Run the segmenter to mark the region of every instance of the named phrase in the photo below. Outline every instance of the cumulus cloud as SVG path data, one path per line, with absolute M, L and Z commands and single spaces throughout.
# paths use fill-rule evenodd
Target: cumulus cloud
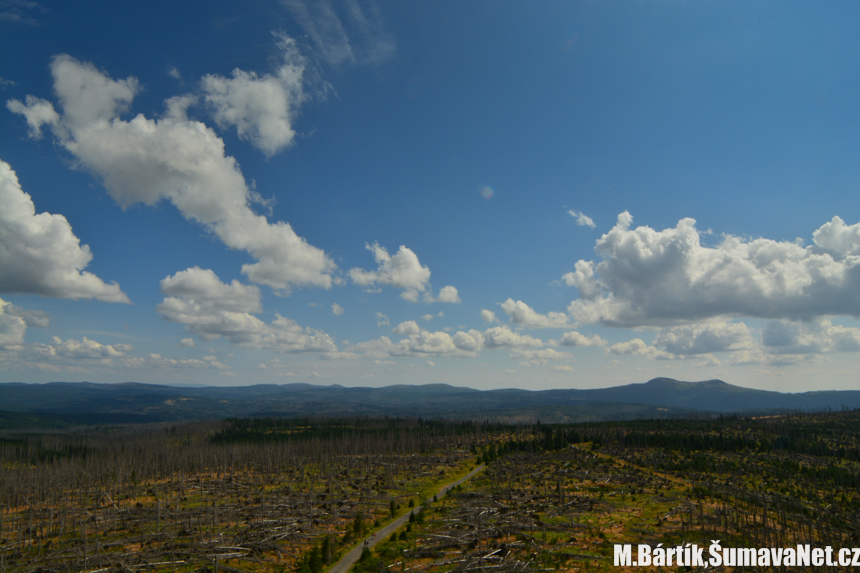
M 184 358 L 165 358 L 158 354 L 150 354 L 144 357 L 129 356 L 135 349 L 133 345 L 124 343 L 104 344 L 85 336 L 80 339 L 62 339 L 54 335 L 50 343 L 23 344 L 23 337 L 26 326 L 46 326 L 46 318 L 38 311 L 25 311 L 0 300 L 0 358 L 11 350 L 16 358 L 14 366 L 59 372 L 65 370 L 79 372 L 87 372 L 94 366 L 113 368 L 117 367 L 132 368 L 203 368 L 226 369 L 230 367 L 223 365 L 213 356 L 206 356 L 203 360 Z M 194 347 L 193 339 L 187 338 L 180 341 L 180 346 Z M 8 310 L 17 314 L 7 314 Z
M 815 247 L 839 260 L 843 260 L 847 256 L 860 255 L 860 224 L 848 225 L 839 217 L 837 216 L 813 232 L 813 240 Z
M 322 360 L 353 360 L 361 358 L 359 355 L 351 352 L 336 351 L 334 352 L 326 352 L 320 353 L 319 358 Z
M 752 334 L 744 323 L 715 322 L 692 325 L 688 325 L 662 330 L 656 336 L 654 345 L 674 355 L 683 355 L 704 354 L 749 348 L 755 344 Z
M 401 323 L 394 328 L 393 333 L 400 335 L 409 335 L 418 334 L 421 330 L 417 323 L 413 320 L 407 321 Z
M 135 348 L 131 345 L 125 344 L 106 345 L 90 339 L 85 336 L 80 340 L 69 339 L 64 341 L 58 337 L 54 336 L 50 345 L 40 344 L 34 345 L 33 349 L 40 357 L 47 358 L 59 357 L 74 360 L 94 360 L 124 357 Z
M 364 7 L 356 0 L 346 0 L 335 4 L 327 0 L 308 2 L 300 0 L 282 0 L 283 4 L 288 8 L 313 42 L 318 52 L 326 62 L 333 65 L 352 64 L 378 65 L 391 58 L 396 52 L 395 42 L 391 35 L 386 32 L 380 10 L 375 2 L 366 2 Z
M 388 251 L 377 243 L 365 245 L 373 254 L 379 268 L 375 271 L 367 271 L 361 268 L 354 268 L 349 271 L 349 275 L 353 282 L 363 287 L 372 287 L 378 284 L 385 284 L 406 290 L 399 296 L 412 302 L 418 301 L 419 293 L 427 289 L 431 273 L 428 267 L 421 265 L 417 255 L 410 249 L 402 245 L 394 255 L 389 255 Z M 453 293 L 456 297 L 456 288 Z
M 649 345 L 640 338 L 636 338 L 632 340 L 615 344 L 609 347 L 609 353 L 617 355 L 630 355 L 643 356 L 649 358 L 668 359 L 673 357 L 667 353 Z
M 730 353 L 726 363 L 734 365 L 752 365 L 763 364 L 775 366 L 791 365 L 801 361 L 813 359 L 820 354 L 838 352 L 860 352 L 860 328 L 835 325 L 827 318 L 811 322 L 781 320 L 768 322 L 763 329 L 759 341 L 744 323 L 716 322 L 698 324 L 662 329 L 657 332 L 653 344 L 649 345 L 639 338 L 609 346 L 608 353 L 619 355 L 634 355 L 654 359 L 669 360 L 699 357 L 706 361 L 700 365 L 718 365 L 722 363 L 713 354 Z
M 569 318 L 565 313 L 555 312 L 551 312 L 545 315 L 536 312 L 524 302 L 520 301 L 515 301 L 509 298 L 501 304 L 502 309 L 508 314 L 513 323 L 530 328 L 564 328 L 570 326 L 569 322 Z
M 715 247 L 703 246 L 694 219 L 683 219 L 673 228 L 657 231 L 645 226 L 631 229 L 632 217 L 626 212 L 620 214 L 616 226 L 598 240 L 595 249 L 602 261 L 578 261 L 573 272 L 565 274 L 562 280 L 580 290 L 580 298 L 571 303 L 568 310 L 576 321 L 614 326 L 672 325 L 730 316 L 804 320 L 827 315 L 860 315 L 860 223 L 849 226 L 836 217 L 813 234 L 814 244 L 807 247 L 791 242 L 780 242 L 767 239 L 744 239 L 726 234 Z
M 292 124 L 298 108 L 307 98 L 304 87 L 305 61 L 292 38 L 279 35 L 278 47 L 283 51 L 283 63 L 274 74 L 261 75 L 239 69 L 234 69 L 230 78 L 217 75 L 207 75 L 202 78 L 201 83 L 205 103 L 211 111 L 216 122 L 223 128 L 230 126 L 236 127 L 240 139 L 247 140 L 260 149 L 269 157 L 292 144 L 295 136 Z
M 563 334 L 561 340 L 561 345 L 571 347 L 599 346 L 600 347 L 606 346 L 607 342 L 598 335 L 587 336 L 575 331 L 570 331 Z
M 568 214 L 575 219 L 578 226 L 587 226 L 592 229 L 595 228 L 595 224 L 593 220 L 589 217 L 580 211 L 573 210 L 568 210 Z
M 846 327 L 832 324 L 831 320 L 820 320 L 816 322 L 807 323 L 783 321 L 771 321 L 767 323 L 762 333 L 762 344 L 766 352 L 774 354 L 818 354 L 830 352 L 855 352 L 860 351 L 860 329 L 853 327 Z
M 373 358 L 383 358 L 391 356 L 425 356 L 430 355 L 450 357 L 474 357 L 485 348 L 535 349 L 543 346 L 543 342 L 528 335 L 521 335 L 512 331 L 507 327 L 493 327 L 484 332 L 473 329 L 466 331 L 459 331 L 452 335 L 442 331 L 432 332 L 421 329 L 415 321 L 406 321 L 395 327 L 394 333 L 407 337 L 394 343 L 385 335 L 379 339 L 355 344 L 355 350 Z
M 243 285 L 234 280 L 230 285 L 222 283 L 212 271 L 194 267 L 165 278 L 161 282 L 162 292 L 168 296 L 157 306 L 158 312 L 167 320 L 185 325 L 186 330 L 208 341 L 223 337 L 233 344 L 244 347 L 265 349 L 286 353 L 311 352 L 337 352 L 337 347 L 329 336 L 321 331 L 300 327 L 295 321 L 277 314 L 272 323 L 266 323 L 250 313 L 259 311 L 259 291 L 255 286 Z M 247 296 L 247 300 L 242 300 L 241 296 Z
M 390 326 L 390 320 L 388 316 L 380 312 L 376 312 L 377 326 L 379 327 L 386 326 Z
M 344 308 L 337 303 L 333 303 L 331 307 L 332 314 L 336 315 L 337 316 L 343 315 L 345 311 Z
M 17 307 L 0 299 L 0 353 L 20 350 L 23 346 L 26 329 L 28 325 L 24 317 L 18 315 L 15 311 Z
M 533 337 L 513 332 L 508 326 L 500 326 L 496 327 L 492 327 L 483 332 L 484 346 L 491 347 L 539 347 L 543 346 L 542 341 Z
M 50 318 L 47 313 L 41 310 L 33 309 L 24 309 L 11 303 L 4 303 L 0 298 L 0 304 L 3 308 L 3 313 L 10 316 L 20 317 L 24 322 L 27 327 L 46 327 L 50 326 Z
M 435 302 L 450 303 L 460 303 L 461 301 L 456 288 L 450 285 L 442 288 L 438 296 L 435 300 Z
M 451 336 L 444 332 L 438 332 L 420 331 L 417 333 L 411 334 L 394 346 L 390 354 L 395 355 L 414 355 L 418 354 L 451 355 L 457 354 L 457 348 Z
M 235 279 L 229 284 L 223 283 L 212 270 L 193 267 L 162 279 L 160 285 L 163 293 L 172 296 L 192 299 L 201 304 L 215 309 L 243 313 L 258 313 L 262 312 L 260 289 L 254 285 L 245 285 Z
M 196 346 L 195 342 L 193 338 L 187 337 L 188 338 L 184 338 L 180 341 L 179 346 L 184 347 L 192 348 Z
M 555 365 L 551 367 L 551 371 L 556 372 L 573 372 L 574 368 L 568 365 Z
M 96 174 L 103 182 L 111 196 L 123 207 L 139 203 L 154 205 L 164 198 L 174 204 L 185 218 L 199 223 L 218 237 L 229 247 L 249 252 L 258 262 L 243 265 L 242 271 L 251 281 L 270 286 L 285 295 L 295 286 L 331 287 L 336 265 L 325 253 L 297 235 L 289 224 L 282 221 L 272 224 L 252 210 L 252 204 L 262 200 L 248 186 L 234 158 L 225 154 L 223 141 L 203 123 L 188 120 L 183 112 L 188 102 L 168 105 L 169 114 L 158 121 L 139 115 L 128 121 L 119 117 L 128 108 L 139 88 L 136 79 L 114 80 L 90 64 L 81 62 L 67 55 L 59 55 L 52 60 L 51 69 L 62 113 L 51 127 L 57 141 L 76 158 L 78 165 Z M 31 127 L 44 124 L 45 110 L 37 112 L 33 105 L 44 106 L 44 99 L 29 106 L 13 100 L 6 105 L 24 115 Z
M 144 357 L 133 357 L 122 360 L 121 364 L 126 367 L 131 368 L 164 368 L 187 369 L 204 369 L 227 370 L 231 367 L 222 363 L 214 356 L 205 356 L 202 360 L 180 357 L 182 358 L 168 358 L 156 353 L 151 353 Z
M 546 361 L 570 358 L 570 354 L 564 352 L 560 352 L 550 348 L 536 349 L 516 348 L 511 351 L 510 357 L 519 361 L 520 366 L 540 366 L 546 364 Z
M 59 114 L 54 110 L 53 106 L 50 102 L 27 94 L 25 101 L 26 105 L 17 100 L 11 100 L 7 102 L 7 108 L 13 112 L 24 116 L 28 125 L 29 136 L 34 139 L 40 139 L 42 136 L 42 127 L 46 125 L 51 126 L 58 126 L 60 118 Z
M 384 358 L 390 356 L 425 356 L 429 355 L 444 356 L 469 355 L 465 352 L 459 352 L 451 336 L 444 332 L 432 332 L 420 330 L 395 343 L 385 336 L 375 340 L 356 344 L 356 350 L 361 351 L 367 356 L 377 358 Z
M 653 345 L 649 345 L 639 338 L 609 346 L 609 353 L 619 355 L 634 355 L 663 360 L 680 359 L 696 356 L 703 356 L 712 362 L 717 362 L 711 353 L 734 352 L 737 357 L 739 352 L 748 352 L 757 350 L 758 344 L 749 329 L 744 323 L 711 322 L 660 329 L 656 335 Z
M 482 319 L 486 322 L 491 324 L 493 323 L 497 323 L 500 321 L 496 317 L 494 312 L 486 309 L 482 309 L 480 314 Z
M 75 236 L 69 223 L 62 215 L 46 213 L 36 214 L 35 206 L 30 195 L 23 191 L 16 175 L 9 164 L 0 160 L 0 270 L 0 292 L 36 294 L 52 298 L 86 299 L 93 298 L 107 302 L 130 302 L 127 296 L 116 283 L 107 284 L 94 274 L 83 270 L 94 257 L 87 245 L 80 245 L 80 240 Z

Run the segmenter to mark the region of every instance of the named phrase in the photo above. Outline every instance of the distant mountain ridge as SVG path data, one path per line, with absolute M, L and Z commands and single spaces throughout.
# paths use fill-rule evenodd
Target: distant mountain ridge
M 714 380 L 687 382 L 666 378 L 655 378 L 645 383 L 598 389 L 561 389 L 533 391 L 519 389 L 479 390 L 442 384 L 420 385 L 395 385 L 381 388 L 324 386 L 299 383 L 280 385 L 271 384 L 235 387 L 179 387 L 131 382 L 111 384 L 53 382 L 46 384 L 0 383 L 0 412 L 54 416 L 54 420 L 90 421 L 94 423 L 114 423 L 118 420 L 140 421 L 174 421 L 256 416 L 280 416 L 284 417 L 369 415 L 412 416 L 483 419 L 565 421 L 623 419 L 638 417 L 672 417 L 698 411 L 725 413 L 785 410 L 812 411 L 860 407 L 860 391 L 815 391 L 795 394 L 749 389 Z

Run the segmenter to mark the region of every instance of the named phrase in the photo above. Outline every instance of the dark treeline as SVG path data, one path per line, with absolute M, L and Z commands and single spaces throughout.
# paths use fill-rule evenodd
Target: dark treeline
M 828 457 L 860 462 L 860 444 L 856 441 L 860 428 L 860 410 L 833 413 L 795 414 L 762 418 L 749 418 L 736 416 L 694 419 L 648 420 L 552 425 L 535 424 L 530 427 L 529 438 L 508 441 L 499 446 L 507 451 L 551 451 L 584 442 L 621 447 L 648 447 L 684 452 L 702 451 L 725 452 L 759 452 L 782 451 L 819 457 Z
M 378 441 L 392 445 L 406 441 L 422 450 L 430 448 L 439 442 L 445 443 L 448 438 L 497 433 L 502 430 L 502 426 L 495 424 L 439 419 L 425 420 L 421 418 L 381 418 L 356 417 L 352 418 L 314 419 L 251 418 L 239 419 L 228 419 L 224 428 L 215 432 L 209 440 L 215 444 L 238 443 L 275 443 L 313 439 L 358 441 L 365 440 Z

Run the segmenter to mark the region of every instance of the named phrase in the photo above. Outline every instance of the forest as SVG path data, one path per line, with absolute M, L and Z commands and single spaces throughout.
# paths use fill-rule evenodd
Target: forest
M 405 525 L 364 551 L 353 571 L 624 571 L 612 563 L 616 543 L 706 546 L 718 538 L 724 547 L 786 547 L 801 543 L 860 548 L 860 410 L 753 417 L 725 416 L 571 424 L 506 424 L 414 418 L 245 418 L 178 424 L 108 425 L 59 430 L 7 431 L 0 435 L 0 572 L 109 572 L 232 573 L 258 571 L 317 573 L 328 570 L 341 556 L 395 518 L 409 515 Z M 476 467 L 483 470 L 437 501 L 435 493 Z

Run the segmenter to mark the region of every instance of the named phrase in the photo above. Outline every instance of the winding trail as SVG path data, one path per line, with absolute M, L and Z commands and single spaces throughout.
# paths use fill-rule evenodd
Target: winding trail
M 371 548 L 381 541 L 386 540 L 389 535 L 408 521 L 411 511 L 390 522 L 377 531 L 371 536 L 366 537 L 363 541 L 357 544 L 329 569 L 329 573 L 346 573 L 360 557 L 364 547 Z M 463 477 L 445 486 L 436 494 L 437 500 L 441 500 L 450 489 L 466 481 L 487 467 L 484 464 L 471 471 Z M 420 511 L 423 506 L 415 506 L 412 511 Z

